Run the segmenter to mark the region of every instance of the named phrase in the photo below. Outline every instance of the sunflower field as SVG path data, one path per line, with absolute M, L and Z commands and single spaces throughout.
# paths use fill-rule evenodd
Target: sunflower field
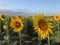
M 0 45 L 60 45 L 60 15 L 57 14 L 53 16 L 45 16 L 45 14 L 44 13 L 40 13 L 34 16 L 12 16 L 4 15 L 0 14 Z

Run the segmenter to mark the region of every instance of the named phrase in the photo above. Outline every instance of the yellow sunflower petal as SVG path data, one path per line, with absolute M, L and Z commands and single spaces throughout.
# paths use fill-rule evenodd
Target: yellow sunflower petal
M 50 23 L 48 19 L 46 19 L 43 15 L 45 14 L 42 14 L 32 17 L 33 19 L 33 23 L 34 29 L 37 33 L 38 31 L 38 36 L 42 38 L 43 38 L 43 39 L 48 37 L 49 32 L 52 33 L 51 27 L 52 28 L 54 27 L 50 26 L 53 24 L 51 23 Z
M 20 18 L 19 17 L 19 16 L 14 17 L 16 18 L 11 18 L 11 22 L 10 25 L 13 29 L 14 28 L 13 32 L 20 32 L 23 28 L 24 26 Z
M 54 20 L 58 21 L 60 18 L 60 16 L 59 15 L 55 15 L 54 18 Z

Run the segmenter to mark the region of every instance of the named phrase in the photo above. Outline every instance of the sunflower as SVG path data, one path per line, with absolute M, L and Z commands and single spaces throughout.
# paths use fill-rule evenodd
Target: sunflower
M 0 14 L 0 19 L 2 20 L 6 20 L 2 18 L 2 14 Z
M 47 38 L 49 35 L 49 33 L 53 34 L 52 30 L 50 29 L 54 27 L 50 26 L 53 24 L 49 22 L 47 18 L 44 17 L 44 15 L 39 15 L 37 16 L 33 16 L 33 20 L 34 30 L 39 34 L 37 35 L 43 39 Z
M 6 30 L 7 28 L 7 26 L 5 25 L 3 25 L 3 29 Z
M 20 16 L 17 16 L 13 18 L 11 16 L 11 21 L 10 25 L 13 29 L 14 28 L 13 32 L 20 32 L 23 28 L 24 27 L 23 24 L 22 20 L 18 17 Z
M 60 18 L 60 16 L 59 15 L 55 15 L 54 18 L 54 20 L 58 21 Z

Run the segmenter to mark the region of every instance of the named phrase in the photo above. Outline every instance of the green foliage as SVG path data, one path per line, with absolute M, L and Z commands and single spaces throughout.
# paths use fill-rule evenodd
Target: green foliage
M 3 14 L 3 18 L 6 18 L 6 20 L 2 21 L 0 18 L 0 45 L 48 45 L 48 41 L 47 37 L 46 39 L 40 39 L 37 34 L 34 30 L 34 29 L 31 17 L 23 20 L 24 22 L 23 21 L 24 26 L 23 30 L 19 33 L 16 33 L 12 31 L 14 29 L 10 27 L 10 21 L 11 21 L 9 16 L 4 16 Z M 53 31 L 53 35 L 50 36 L 50 40 L 49 41 L 50 41 L 50 45 L 55 45 L 60 43 L 60 28 L 59 29 L 59 34 L 58 31 L 58 25 L 57 21 L 53 21 L 55 20 L 51 21 L 53 24 L 51 25 L 56 26 L 52 29 Z M 5 30 L 3 29 L 3 25 L 6 25 L 7 27 L 7 29 Z M 59 27 L 60 27 L 60 23 L 59 22 Z M 22 18 L 22 17 L 21 16 L 21 18 Z M 59 35 L 59 36 L 58 37 L 58 35 Z

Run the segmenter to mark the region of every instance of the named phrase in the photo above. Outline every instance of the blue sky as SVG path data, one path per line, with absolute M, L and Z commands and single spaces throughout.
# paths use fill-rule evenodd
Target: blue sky
M 0 9 L 4 9 L 15 10 L 21 10 L 19 9 L 24 10 L 28 10 L 34 12 L 42 12 L 43 11 L 47 13 L 48 12 L 57 13 L 58 12 L 59 14 L 60 10 L 60 0 L 0 0 Z

